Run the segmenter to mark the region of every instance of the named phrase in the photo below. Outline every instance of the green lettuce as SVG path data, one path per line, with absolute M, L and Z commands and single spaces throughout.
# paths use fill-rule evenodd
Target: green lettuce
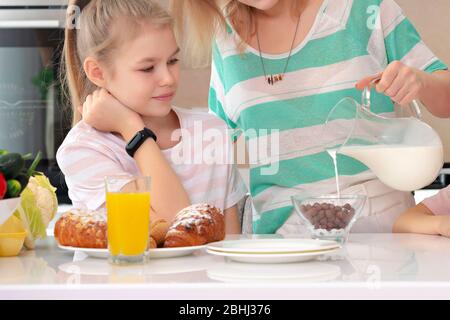
M 21 195 L 21 205 L 15 213 L 16 216 L 22 220 L 27 230 L 27 237 L 25 241 L 25 246 L 29 249 L 33 249 L 35 246 L 35 240 L 47 237 L 46 236 L 46 228 L 57 212 L 58 207 L 58 203 L 56 195 L 56 189 L 50 183 L 47 177 L 41 175 L 31 177 L 27 186 L 23 191 Z

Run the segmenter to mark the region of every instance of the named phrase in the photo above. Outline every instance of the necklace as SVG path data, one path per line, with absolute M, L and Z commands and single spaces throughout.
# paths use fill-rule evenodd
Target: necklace
M 294 36 L 292 42 L 288 57 L 284 68 L 283 73 L 274 75 L 273 74 L 267 75 L 264 63 L 262 56 L 262 54 L 259 37 L 258 28 L 256 24 L 256 35 L 259 52 L 261 63 L 263 70 L 265 78 L 265 81 L 270 85 L 274 85 L 277 81 L 282 81 L 286 72 L 292 52 L 299 26 L 300 20 L 301 15 L 299 15 Z

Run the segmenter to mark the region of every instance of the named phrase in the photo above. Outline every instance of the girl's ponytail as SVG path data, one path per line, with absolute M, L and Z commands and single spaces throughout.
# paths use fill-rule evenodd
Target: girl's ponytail
M 85 91 L 86 79 L 79 56 L 77 46 L 77 28 L 79 28 L 79 20 L 82 9 L 91 1 L 87 0 L 70 0 L 66 18 L 65 38 L 62 57 L 61 70 L 61 81 L 65 87 L 66 101 L 70 101 L 72 114 L 72 125 L 74 125 L 81 120 L 81 115 L 78 110 L 78 108 L 83 102 L 83 92 Z

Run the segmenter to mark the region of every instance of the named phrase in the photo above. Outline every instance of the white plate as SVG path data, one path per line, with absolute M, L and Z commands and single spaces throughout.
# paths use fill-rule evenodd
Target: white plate
M 311 260 L 319 257 L 325 254 L 331 253 L 340 250 L 340 247 L 335 247 L 335 248 L 313 252 L 293 253 L 274 253 L 268 254 L 256 253 L 258 254 L 252 253 L 248 254 L 244 253 L 239 253 L 223 252 L 212 250 L 207 249 L 207 253 L 214 255 L 225 257 L 238 262 L 251 263 L 267 263 L 272 264 L 285 263 L 302 262 Z
M 73 252 L 81 252 L 91 257 L 98 258 L 107 259 L 109 255 L 108 250 L 106 249 L 85 248 L 58 245 L 59 248 L 66 251 Z
M 180 247 L 172 248 L 163 248 L 151 249 L 147 251 L 147 253 L 150 259 L 155 258 L 155 259 L 164 258 L 169 258 L 186 256 L 191 254 L 206 247 L 206 244 L 201 246 Z M 82 252 L 91 257 L 98 258 L 107 259 L 109 255 L 108 249 L 102 249 L 84 248 L 65 246 L 57 245 L 60 249 L 72 252 Z
M 203 245 L 199 246 L 182 247 L 170 248 L 164 248 L 150 249 L 148 252 L 150 259 L 153 258 L 165 258 L 180 257 L 189 255 L 199 250 L 206 248 L 206 245 Z
M 227 240 L 209 244 L 207 247 L 208 251 L 223 252 L 233 254 L 288 254 L 311 253 L 338 248 L 340 247 L 340 244 L 334 241 L 309 239 L 291 238 L 286 239 L 257 239 Z

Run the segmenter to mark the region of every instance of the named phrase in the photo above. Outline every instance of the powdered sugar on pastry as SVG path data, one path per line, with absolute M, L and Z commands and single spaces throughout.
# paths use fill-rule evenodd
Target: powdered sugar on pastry
M 175 220 L 166 234 L 164 245 L 165 248 L 203 245 L 210 242 L 223 240 L 225 236 L 225 228 L 224 217 L 220 209 L 208 204 L 203 203 L 199 204 L 195 204 L 182 210 L 176 215 Z
M 200 228 L 204 225 L 206 219 L 210 225 L 213 221 L 210 212 L 213 211 L 221 212 L 218 209 L 210 205 L 206 204 L 196 204 L 198 205 L 193 205 L 182 210 L 177 214 L 175 220 L 170 229 L 176 229 L 180 225 L 181 225 L 188 229 L 193 227 L 194 225 Z

